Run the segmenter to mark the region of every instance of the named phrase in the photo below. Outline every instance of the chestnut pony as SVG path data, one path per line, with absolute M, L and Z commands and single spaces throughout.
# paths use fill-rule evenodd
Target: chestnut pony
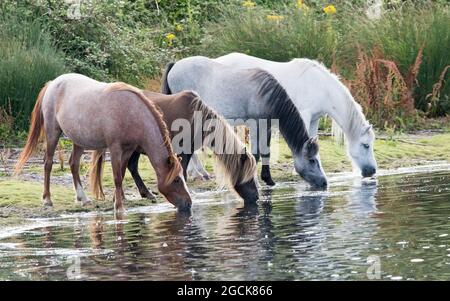
M 115 188 L 114 198 L 116 211 L 123 211 L 124 192 L 122 187 L 122 183 L 128 161 L 134 151 L 138 148 L 145 150 L 156 173 L 158 180 L 158 189 L 169 201 L 181 210 L 189 209 L 191 205 L 191 199 L 183 177 L 181 164 L 172 149 L 167 128 L 157 107 L 138 89 L 122 83 L 103 83 L 79 74 L 65 74 L 46 84 L 39 94 L 31 118 L 30 128 L 26 145 L 16 165 L 15 170 L 16 174 L 20 171 L 37 146 L 41 137 L 45 135 L 46 141 L 44 190 L 43 199 L 44 205 L 52 206 L 50 191 L 50 175 L 52 167 L 54 153 L 60 136 L 63 132 L 73 143 L 73 149 L 70 159 L 70 164 L 76 195 L 76 201 L 83 204 L 90 202 L 83 191 L 79 174 L 79 165 L 81 156 L 85 149 L 94 150 L 109 148 L 111 157 Z
M 203 146 L 211 149 L 216 160 L 218 173 L 216 179 L 222 180 L 220 184 L 226 184 L 243 198 L 245 203 L 255 203 L 258 199 L 258 186 L 256 174 L 256 160 L 247 150 L 226 120 L 205 104 L 195 92 L 185 91 L 172 95 L 168 95 L 147 91 L 142 92 L 162 110 L 164 120 L 171 129 L 170 133 L 174 150 L 180 156 L 185 178 L 188 164 L 193 153 Z M 138 148 L 129 159 L 128 167 L 142 197 L 152 199 L 154 198 L 153 194 L 147 189 L 138 172 L 138 162 L 141 153 L 146 153 L 144 149 Z M 94 194 L 101 194 L 101 181 L 91 182 Z M 91 173 L 98 173 L 99 167 L 94 160 L 91 165 Z M 94 157 L 104 156 L 100 151 L 96 151 Z M 199 139 L 199 144 L 194 140 Z

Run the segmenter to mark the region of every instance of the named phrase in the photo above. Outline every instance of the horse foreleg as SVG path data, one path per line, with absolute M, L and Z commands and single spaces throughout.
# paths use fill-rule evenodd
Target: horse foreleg
M 76 197 L 74 201 L 79 202 L 83 205 L 90 203 L 90 201 L 86 196 L 83 190 L 79 173 L 80 160 L 82 155 L 84 151 L 84 149 L 74 144 L 72 152 L 69 161 L 71 171 L 73 179 L 74 188 L 76 193 Z
M 140 175 L 138 170 L 138 166 L 140 155 L 139 151 L 134 151 L 129 160 L 127 165 L 128 169 L 130 172 L 137 187 L 142 198 L 146 198 L 151 200 L 155 200 L 156 198 L 154 194 L 150 191 L 148 189 L 142 179 Z
M 259 127 L 257 124 L 256 129 L 251 127 L 250 131 L 251 149 L 251 151 L 256 161 L 256 163 L 258 163 L 260 159 L 259 139 Z
M 183 154 L 185 153 L 181 154 L 181 163 L 183 170 L 183 175 L 185 179 L 186 182 L 187 180 L 187 172 L 188 166 L 192 156 L 194 155 L 190 154 Z
M 268 123 L 268 127 L 266 133 L 266 137 L 258 137 L 260 138 L 259 143 L 263 142 L 265 144 L 261 145 L 260 144 L 261 153 L 262 163 L 261 178 L 267 185 L 271 186 L 275 185 L 275 183 L 272 178 L 271 176 L 270 167 L 270 153 L 271 131 L 271 125 L 272 124 Z
M 319 121 L 320 119 L 318 118 L 310 121 L 309 130 L 309 135 L 310 137 L 314 137 L 318 135 Z
M 50 131 L 46 129 L 47 143 L 45 156 L 44 161 L 44 185 L 43 202 L 44 206 L 52 206 L 53 204 L 51 200 L 50 185 L 50 177 L 53 163 L 53 159 L 56 148 L 58 143 L 59 137 L 61 133 L 61 130 L 56 130 Z

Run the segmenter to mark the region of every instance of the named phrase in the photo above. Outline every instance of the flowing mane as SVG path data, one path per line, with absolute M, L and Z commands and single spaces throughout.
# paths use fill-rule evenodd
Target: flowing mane
M 171 183 L 178 175 L 182 169 L 181 165 L 178 159 L 174 153 L 171 143 L 170 136 L 167 126 L 163 119 L 163 115 L 160 109 L 151 101 L 144 95 L 142 91 L 132 86 L 122 82 L 118 82 L 109 84 L 105 90 L 105 92 L 128 91 L 133 93 L 138 96 L 141 101 L 145 104 L 150 111 L 154 117 L 157 123 L 161 133 L 163 139 L 163 143 L 166 148 L 168 152 L 168 161 L 171 169 L 166 178 L 166 183 Z
M 256 162 L 254 157 L 246 150 L 245 146 L 237 136 L 234 131 L 225 119 L 219 115 L 212 109 L 203 103 L 200 97 L 194 92 L 192 92 L 195 96 L 191 102 L 190 106 L 192 110 L 192 119 L 195 111 L 200 111 L 202 115 L 202 123 L 204 124 L 210 121 L 214 121 L 214 137 L 210 137 L 214 140 L 213 152 L 217 161 L 219 172 L 224 175 L 224 179 L 228 184 L 233 186 L 248 182 L 256 176 Z M 207 138 L 203 140 L 204 145 L 210 147 L 212 141 Z M 241 160 L 241 156 L 237 155 L 246 153 L 247 157 L 245 161 Z
M 252 78 L 260 84 L 258 93 L 261 98 L 265 100 L 265 104 L 270 114 L 270 118 L 277 119 L 279 120 L 279 128 L 282 135 L 293 152 L 299 153 L 305 143 L 309 138 L 305 124 L 299 112 L 285 90 L 273 76 L 267 72 L 262 70 L 257 70 Z
M 332 124 L 332 133 L 337 141 L 342 142 L 344 137 L 342 130 L 345 130 L 349 136 L 356 137 L 361 133 L 361 129 L 369 125 L 369 123 L 366 119 L 363 113 L 361 105 L 355 101 L 348 88 L 343 84 L 338 75 L 332 72 L 323 64 L 315 60 L 301 58 L 303 59 L 295 59 L 291 61 L 299 65 L 300 70 L 303 70 L 303 73 L 306 73 L 310 67 L 314 67 L 330 78 L 339 88 L 342 93 L 341 98 L 347 103 L 342 106 L 346 108 L 346 116 L 342 119 L 347 122 L 346 129 L 342 129 L 333 119 Z

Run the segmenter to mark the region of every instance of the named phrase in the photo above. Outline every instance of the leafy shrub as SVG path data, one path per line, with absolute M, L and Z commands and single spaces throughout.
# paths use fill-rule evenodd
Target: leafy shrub
M 336 20 L 333 16 L 317 18 L 313 12 L 293 8 L 289 9 L 283 14 L 273 14 L 272 11 L 257 7 L 250 9 L 243 7 L 238 7 L 226 10 L 221 23 L 211 25 L 211 39 L 205 48 L 211 55 L 221 55 L 235 51 L 246 53 L 257 57 L 279 61 L 286 61 L 296 57 L 303 57 L 317 59 L 330 65 L 337 50 L 339 36 L 337 31 Z
M 380 20 L 372 21 L 362 17 L 357 18 L 349 39 L 367 50 L 378 48 L 384 53 L 386 59 L 394 61 L 402 73 L 406 73 L 408 69 L 414 62 L 419 49 L 423 47 L 423 59 L 417 79 L 418 84 L 414 92 L 416 107 L 424 111 L 430 111 L 431 116 L 439 116 L 449 112 L 448 94 L 450 96 L 450 83 L 444 80 L 440 89 L 440 97 L 431 102 L 427 95 L 432 92 L 434 84 L 438 82 L 446 66 L 450 65 L 450 30 L 450 10 L 448 6 L 434 5 L 429 4 L 423 5 L 405 5 L 397 9 L 387 11 Z M 448 74 L 443 76 L 448 79 Z
M 0 16 L 0 56 L 0 110 L 6 115 L 14 116 L 14 127 L 17 129 L 26 129 L 28 126 L 28 118 L 33 108 L 38 93 L 45 83 L 50 80 L 67 71 L 64 62 L 63 56 L 60 51 L 57 51 L 52 42 L 49 34 L 43 30 L 40 22 L 29 22 Z M 5 119 L 1 120 L 2 132 L 5 133 Z M 11 122 L 7 122 L 7 127 L 12 128 Z
M 423 53 L 420 49 L 414 63 L 409 69 L 407 74 L 402 74 L 399 70 L 395 62 L 384 59 L 384 54 L 378 49 L 374 49 L 369 56 L 359 49 L 355 72 L 355 77 L 351 80 L 343 80 L 350 90 L 352 94 L 362 106 L 366 115 L 378 128 L 386 130 L 391 128 L 402 130 L 416 125 L 419 120 L 419 116 L 417 111 L 414 106 L 414 101 L 413 94 L 416 84 L 416 78 L 422 62 Z

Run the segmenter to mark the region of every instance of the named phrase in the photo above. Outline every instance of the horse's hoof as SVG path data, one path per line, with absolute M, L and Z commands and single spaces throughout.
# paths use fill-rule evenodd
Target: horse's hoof
M 144 199 L 147 199 L 152 201 L 156 199 L 156 197 L 152 192 L 148 192 L 146 193 L 141 193 L 141 197 Z
M 75 203 L 77 204 L 81 204 L 82 206 L 86 206 L 92 204 L 92 201 L 90 199 L 86 198 L 80 198 L 76 197 L 75 199 Z
M 124 210 L 124 206 L 115 206 L 115 213 L 124 213 L 125 209 Z
M 51 200 L 49 199 L 44 199 L 43 202 L 43 206 L 46 207 L 53 207 L 53 204 Z
M 81 202 L 82 207 L 83 206 L 88 206 L 92 204 L 92 201 L 89 199 L 87 199 Z
M 270 179 L 263 179 L 263 180 L 266 184 L 266 185 L 270 186 L 274 186 L 276 183 L 271 179 L 273 178 L 268 178 Z
M 202 181 L 203 179 L 203 177 L 201 176 L 196 176 L 191 178 L 195 181 Z

